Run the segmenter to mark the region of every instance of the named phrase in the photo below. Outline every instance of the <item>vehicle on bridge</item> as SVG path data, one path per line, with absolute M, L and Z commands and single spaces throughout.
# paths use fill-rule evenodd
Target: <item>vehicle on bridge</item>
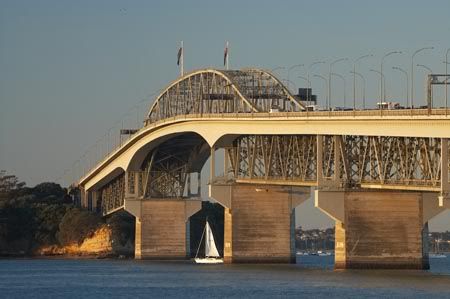
M 377 106 L 379 109 L 390 110 L 399 109 L 403 109 L 403 107 L 397 102 L 379 102 L 378 101 Z

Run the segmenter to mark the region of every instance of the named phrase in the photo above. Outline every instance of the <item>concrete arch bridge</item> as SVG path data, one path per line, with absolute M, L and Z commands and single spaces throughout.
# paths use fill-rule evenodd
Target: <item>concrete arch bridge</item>
M 335 264 L 337 268 L 428 268 L 428 253 L 426 241 L 427 221 L 450 206 L 449 159 L 450 113 L 444 109 L 321 111 L 306 111 L 300 97 L 292 94 L 271 72 L 257 69 L 225 70 L 204 69 L 192 72 L 174 81 L 155 99 L 144 125 L 126 142 L 108 155 L 78 181 L 82 197 L 82 204 L 92 209 L 100 209 L 106 215 L 124 209 L 136 217 L 136 258 L 184 258 L 189 255 L 189 217 L 200 209 L 200 173 L 206 161 L 210 161 L 209 195 L 225 207 L 224 226 L 224 259 L 228 262 L 289 262 L 295 259 L 294 225 L 295 221 L 294 208 L 310 197 L 311 187 L 315 190 L 315 206 L 336 220 Z M 224 153 L 223 159 L 216 159 L 217 152 Z M 224 172 L 217 174 L 219 168 Z

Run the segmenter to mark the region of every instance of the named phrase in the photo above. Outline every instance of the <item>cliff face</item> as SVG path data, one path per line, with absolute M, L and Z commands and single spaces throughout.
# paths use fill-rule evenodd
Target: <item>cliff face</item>
M 58 246 L 54 245 L 40 248 L 37 252 L 37 255 L 57 255 L 80 256 L 94 256 L 98 257 L 107 256 L 115 256 L 123 254 L 128 255 L 134 252 L 133 244 L 127 243 L 123 245 L 113 239 L 113 231 L 109 226 L 103 225 L 93 233 L 93 235 L 87 238 L 80 244 L 76 244 L 76 243 L 64 246 Z

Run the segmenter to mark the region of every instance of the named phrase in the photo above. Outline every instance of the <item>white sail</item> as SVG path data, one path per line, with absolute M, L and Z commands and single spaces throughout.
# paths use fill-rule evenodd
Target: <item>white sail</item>
M 206 222 L 206 230 L 205 249 L 205 253 L 206 257 L 220 257 L 217 249 L 215 243 L 213 234 L 208 222 Z

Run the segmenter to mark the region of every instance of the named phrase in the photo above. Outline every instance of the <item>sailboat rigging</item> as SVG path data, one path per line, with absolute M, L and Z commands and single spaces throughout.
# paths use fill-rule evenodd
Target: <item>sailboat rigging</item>
M 212 264 L 223 263 L 223 259 L 221 259 L 216 246 L 211 228 L 208 221 L 206 221 L 205 227 L 203 231 L 201 239 L 196 254 L 195 259 L 194 259 L 196 263 L 207 264 Z M 205 240 L 205 257 L 203 258 L 199 258 L 198 256 L 200 248 L 202 245 L 203 237 Z

